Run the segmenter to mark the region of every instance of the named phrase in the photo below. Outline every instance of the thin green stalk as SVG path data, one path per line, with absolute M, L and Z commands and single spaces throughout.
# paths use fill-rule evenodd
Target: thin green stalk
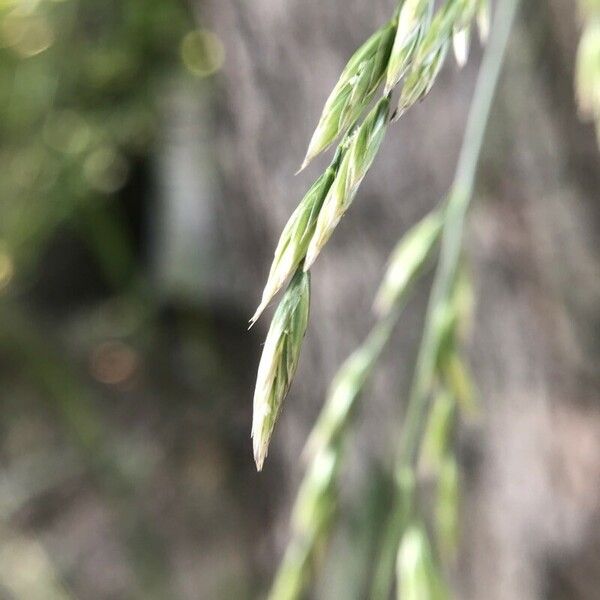
M 476 172 L 484 136 L 508 41 L 520 0 L 500 0 L 490 38 L 481 66 L 472 103 L 454 180 L 447 201 L 439 261 L 428 306 L 423 337 L 416 364 L 413 382 L 408 401 L 404 431 L 397 459 L 398 474 L 413 465 L 418 448 L 427 404 L 427 400 L 434 374 L 437 354 L 441 337 L 441 322 L 445 306 L 449 299 L 459 264 L 466 214 L 472 198 Z M 394 561 L 402 528 L 399 518 L 392 514 L 388 536 L 384 542 L 371 597 L 375 600 L 387 598 L 391 587 Z
M 407 410 L 406 425 L 399 461 L 403 465 L 412 464 L 418 446 L 417 442 L 428 393 L 433 376 L 440 339 L 440 321 L 445 305 L 449 298 L 458 267 L 462 243 L 466 213 L 472 200 L 476 171 L 481 151 L 483 140 L 509 37 L 519 0 L 502 0 L 499 4 L 490 42 L 483 59 L 469 115 L 463 143 L 454 179 L 446 207 L 439 263 L 434 280 L 427 313 L 423 337 L 416 364 L 415 373 Z

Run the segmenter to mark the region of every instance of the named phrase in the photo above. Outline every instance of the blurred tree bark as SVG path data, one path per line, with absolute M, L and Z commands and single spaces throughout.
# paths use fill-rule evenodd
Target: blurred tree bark
M 598 359 L 600 354 L 599 157 L 592 128 L 579 123 L 572 90 L 573 61 L 578 34 L 572 4 L 555 1 L 528 3 L 515 34 L 488 135 L 480 173 L 480 197 L 473 212 L 467 247 L 475 276 L 478 305 L 470 352 L 485 415 L 477 426 L 466 428 L 461 438 L 465 473 L 464 532 L 458 582 L 461 597 L 478 599 L 595 598 L 600 575 L 600 420 Z M 351 51 L 391 14 L 391 0 L 328 0 L 319 4 L 273 0 L 209 0 L 206 17 L 225 42 L 227 53 L 218 121 L 223 187 L 219 221 L 230 247 L 249 311 L 258 300 L 274 245 L 285 221 L 325 161 L 294 177 L 324 101 Z M 368 330 L 372 297 L 392 245 L 404 231 L 439 200 L 451 182 L 479 60 L 478 50 L 464 72 L 447 64 L 430 96 L 393 126 L 355 204 L 314 269 L 311 323 L 299 374 L 274 438 L 271 460 L 282 463 L 281 482 L 273 492 L 282 510 L 272 519 L 277 550 L 287 537 L 287 511 L 303 468 L 298 456 L 334 370 Z M 420 331 L 425 289 L 421 289 L 402 321 L 399 333 L 359 414 L 347 468 L 348 489 L 356 489 L 374 461 L 389 456 L 400 431 L 402 407 Z M 269 314 L 260 325 L 266 330 Z

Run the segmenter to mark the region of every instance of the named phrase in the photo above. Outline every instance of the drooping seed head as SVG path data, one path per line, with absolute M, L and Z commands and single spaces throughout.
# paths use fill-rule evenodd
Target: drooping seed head
M 303 340 L 308 323 L 310 298 L 310 284 L 309 275 L 298 268 L 289 285 L 274 315 L 264 346 L 258 370 L 253 406 L 252 434 L 255 460 L 257 469 L 261 470 L 268 451 L 269 442 L 284 399 L 289 389 L 298 364 Z
M 304 265 L 305 270 L 308 270 L 333 232 L 339 221 L 352 202 L 359 186 L 371 165 L 383 139 L 388 122 L 389 110 L 389 97 L 384 97 L 375 106 L 352 136 L 335 178 L 321 208 L 317 221 L 314 234 L 309 244 Z
M 311 139 L 301 170 L 316 156 L 331 145 L 336 138 L 347 130 L 361 115 L 369 103 L 380 84 L 386 70 L 396 29 L 395 21 L 391 21 L 382 27 L 357 50 L 345 67 L 337 83 L 326 102 L 319 121 Z
M 406 0 L 401 6 L 398 18 L 398 24 L 388 64 L 386 77 L 385 94 L 389 93 L 397 84 L 407 71 L 413 58 L 416 49 L 430 23 L 433 4 L 432 0 Z
M 398 243 L 392 252 L 388 264 L 387 269 L 374 301 L 374 309 L 377 315 L 381 317 L 387 314 L 405 297 L 414 281 L 425 265 L 440 235 L 442 224 L 442 216 L 439 210 L 431 213 L 407 232 Z
M 467 4 L 474 0 L 448 0 L 436 13 L 432 20 L 430 25 L 417 50 L 415 58 L 415 66 L 418 67 L 424 62 L 430 62 L 439 49 L 447 43 L 455 27 L 462 27 L 466 24 L 463 19 Z

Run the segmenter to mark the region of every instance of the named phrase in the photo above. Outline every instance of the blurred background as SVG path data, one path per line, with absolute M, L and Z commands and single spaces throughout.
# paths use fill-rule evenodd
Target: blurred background
M 348 55 L 393 11 L 393 0 L 329 0 L 318 3 L 271 0 L 0 0 L 0 599 L 218 599 L 262 597 L 288 538 L 289 511 L 304 468 L 299 455 L 333 373 L 372 326 L 371 301 L 395 240 L 441 199 L 451 182 L 481 53 L 476 42 L 468 65 L 462 72 L 449 60 L 430 96 L 392 128 L 355 204 L 314 269 L 311 321 L 298 377 L 281 418 L 264 473 L 255 473 L 249 438 L 254 377 L 270 313 L 248 333 L 247 320 L 258 300 L 276 240 L 291 211 L 328 158 L 294 178 L 322 105 Z M 573 90 L 573 65 L 579 33 L 575 5 L 567 1 L 527 2 L 519 18 L 489 128 L 466 246 L 475 288 L 475 312 L 467 347 L 482 413 L 461 428 L 457 443 L 462 485 L 461 546 L 447 573 L 460 597 L 479 599 L 596 599 L 600 583 L 600 160 L 593 125 L 579 121 Z M 339 517 L 308 598 L 365 598 L 374 554 L 389 505 L 391 458 L 398 437 L 429 285 L 425 280 L 407 311 L 357 414 L 343 471 Z

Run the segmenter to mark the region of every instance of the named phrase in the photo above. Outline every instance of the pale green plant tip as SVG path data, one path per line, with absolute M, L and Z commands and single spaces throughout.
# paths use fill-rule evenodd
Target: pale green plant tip
M 305 477 L 302 482 L 292 514 L 292 530 L 297 533 L 310 533 L 312 537 L 316 537 L 326 526 L 331 516 L 334 503 L 332 496 L 332 488 L 335 482 L 340 462 L 339 444 L 332 444 L 320 449 L 312 459 Z
M 470 27 L 454 30 L 452 39 L 454 55 L 459 68 L 463 68 L 467 62 L 470 45 Z
M 283 401 L 289 389 L 298 364 L 303 340 L 308 324 L 310 297 L 310 277 L 299 268 L 292 279 L 274 315 L 264 346 L 258 370 L 253 406 L 252 434 L 254 454 L 257 470 L 262 470 L 275 424 L 280 413 Z
M 478 417 L 480 410 L 477 400 L 471 375 L 464 361 L 456 350 L 447 354 L 442 367 L 441 375 L 444 377 L 445 383 L 453 393 L 459 404 L 462 412 L 467 418 L 474 419 Z
M 429 93 L 444 62 L 450 41 L 454 42 L 457 59 L 460 66 L 466 62 L 468 51 L 468 30 L 478 7 L 478 0 L 447 0 L 432 19 L 413 54 L 412 64 L 406 77 L 399 101 L 395 120 L 417 102 L 421 100 Z
M 339 445 L 331 445 L 319 452 L 313 459 L 301 484 L 293 510 L 291 519 L 292 537 L 288 545 L 269 594 L 269 600 L 297 600 L 301 597 L 309 576 L 316 549 L 327 533 L 335 512 L 337 501 L 335 491 L 335 483 L 340 461 Z

